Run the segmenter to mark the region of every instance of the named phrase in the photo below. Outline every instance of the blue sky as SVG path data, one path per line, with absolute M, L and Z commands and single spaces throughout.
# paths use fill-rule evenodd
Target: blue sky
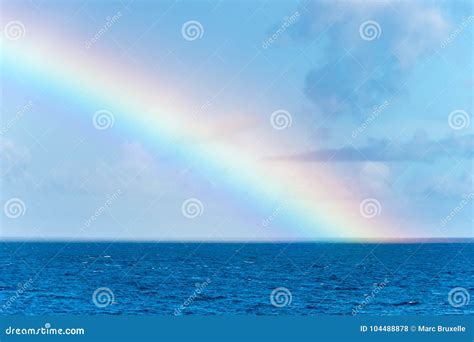
M 297 165 L 318 184 L 327 182 L 318 176 L 320 167 L 328 167 L 342 190 L 319 200 L 344 204 L 343 192 L 377 200 L 386 219 L 411 230 L 409 235 L 404 229 L 393 237 L 415 237 L 472 236 L 473 192 L 473 13 L 470 1 L 395 2 L 327 1 L 227 2 L 165 1 L 157 3 L 138 1 L 100 3 L 75 1 L 64 5 L 54 1 L 2 2 L 2 44 L 26 44 L 42 38 L 61 43 L 67 36 L 67 48 L 79 51 L 92 60 L 100 55 L 125 76 L 135 70 L 145 70 L 148 77 L 158 82 L 162 89 L 154 94 L 156 101 L 186 112 L 208 129 L 196 144 L 260 147 L 254 157 L 263 163 L 282 162 L 289 168 Z M 318 227 L 308 227 L 290 210 L 280 210 L 280 199 L 257 200 L 245 186 L 231 188 L 207 163 L 182 158 L 179 150 L 144 133 L 140 127 L 121 120 L 117 114 L 112 128 L 98 131 L 90 121 L 97 108 L 107 108 L 107 104 L 94 102 L 86 84 L 76 94 L 34 76 L 2 58 L 1 202 L 5 207 L 10 199 L 21 199 L 22 214 L 18 217 L 2 211 L 2 236 L 8 238 L 146 239 L 171 240 L 193 239 L 230 240 L 320 239 L 330 237 Z M 291 127 L 281 131 L 268 126 L 270 115 L 280 108 L 291 114 Z M 182 204 L 191 197 L 200 200 L 202 213 L 191 220 L 182 213 Z M 192 20 L 200 23 L 203 35 L 195 40 L 186 40 L 182 32 L 183 24 Z M 10 39 L 7 28 L 10 22 L 22 22 L 22 39 Z M 116 15 L 113 24 L 100 34 L 102 27 Z M 239 170 L 221 171 L 232 178 Z M 292 201 L 307 201 L 289 196 Z

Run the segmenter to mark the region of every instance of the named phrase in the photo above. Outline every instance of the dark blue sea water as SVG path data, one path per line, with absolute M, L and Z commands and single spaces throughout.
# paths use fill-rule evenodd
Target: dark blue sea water
M 474 298 L 468 302 L 470 296 L 474 295 L 474 248 L 472 243 L 439 244 L 357 244 L 335 243 L 248 244 L 178 243 L 18 243 L 0 243 L 0 314 L 118 314 L 151 315 L 195 314 L 200 315 L 322 315 L 349 315 L 354 314 L 395 315 L 424 314 L 428 315 L 461 314 L 474 314 Z M 458 287 L 463 289 L 454 300 L 463 305 L 458 307 L 451 305 L 447 295 L 451 290 Z

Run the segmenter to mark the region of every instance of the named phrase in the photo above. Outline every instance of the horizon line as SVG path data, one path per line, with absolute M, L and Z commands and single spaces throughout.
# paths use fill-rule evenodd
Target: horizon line
M 206 239 L 186 239 L 182 240 L 174 239 L 116 239 L 102 238 L 92 239 L 50 238 L 49 239 L 39 238 L 0 237 L 0 243 L 78 243 L 154 243 L 158 244 L 183 243 L 202 244 L 206 243 L 213 244 L 239 244 L 243 243 L 254 244 L 280 244 L 303 243 L 357 243 L 362 244 L 364 243 L 373 244 L 377 243 L 382 244 L 391 244 L 402 243 L 406 244 L 423 243 L 472 243 L 474 237 L 448 237 L 428 238 L 424 237 L 410 238 L 329 238 L 307 239 L 279 239 L 273 240 L 255 239 L 251 240 L 241 239 L 224 239 L 220 240 Z

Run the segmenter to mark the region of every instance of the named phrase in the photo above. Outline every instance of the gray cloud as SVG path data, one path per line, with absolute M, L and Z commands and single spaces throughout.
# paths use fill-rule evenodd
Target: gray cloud
M 432 162 L 439 159 L 452 157 L 462 159 L 474 157 L 474 134 L 448 137 L 440 140 L 430 140 L 423 137 L 414 136 L 409 142 L 397 143 L 382 139 L 370 139 L 366 145 L 358 147 L 350 146 L 344 146 L 340 148 L 333 148 L 321 149 L 294 155 L 279 157 L 279 159 L 298 161 L 307 161 L 360 162 L 367 161 L 382 162 L 386 161 L 401 162 Z
M 422 2 L 354 1 L 310 1 L 303 4 L 302 16 L 292 35 L 305 40 L 315 40 L 324 51 L 324 63 L 310 71 L 306 77 L 304 90 L 308 98 L 326 114 L 341 114 L 362 115 L 361 111 L 371 107 L 375 104 L 388 99 L 403 90 L 403 86 L 413 66 L 419 57 L 431 52 L 436 48 L 449 31 L 448 21 L 434 3 Z M 361 38 L 360 31 L 361 24 L 369 20 L 374 21 L 380 26 L 380 36 L 373 40 L 368 41 Z

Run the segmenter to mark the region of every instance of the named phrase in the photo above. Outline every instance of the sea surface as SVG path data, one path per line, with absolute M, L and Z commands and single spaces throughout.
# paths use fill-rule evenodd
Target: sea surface
M 37 315 L 49 314 L 176 315 L 437 315 L 474 314 L 474 243 L 357 244 L 345 243 L 280 243 L 276 244 L 248 243 L 71 243 L 1 242 L 0 247 L 0 315 L 16 314 Z

